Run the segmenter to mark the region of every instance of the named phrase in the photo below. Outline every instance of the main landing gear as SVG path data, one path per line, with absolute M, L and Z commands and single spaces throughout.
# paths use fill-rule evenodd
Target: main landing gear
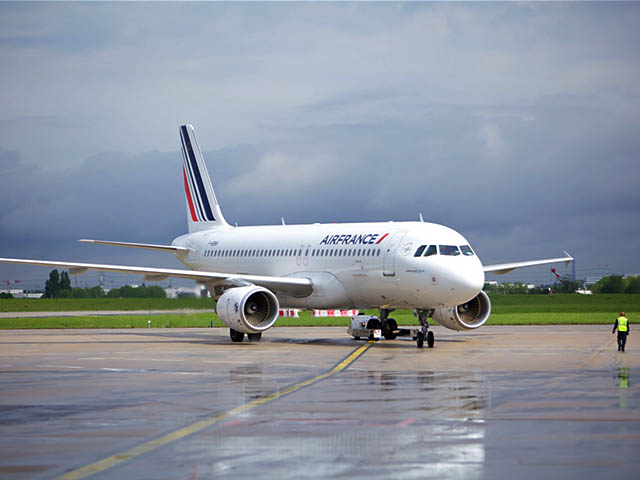
M 237 331 L 233 329 L 230 329 L 230 336 L 231 340 L 235 343 L 243 341 L 245 334 L 242 332 Z M 261 340 L 262 332 L 257 333 L 251 333 L 247 334 L 248 342 L 258 342 Z
M 396 320 L 389 318 L 389 314 L 393 309 L 379 308 L 380 316 L 359 314 L 350 318 L 350 324 L 346 332 L 358 341 L 363 337 L 373 340 L 379 340 L 382 336 L 389 340 L 404 336 L 409 336 L 417 342 L 418 348 L 423 348 L 425 339 L 429 348 L 433 348 L 434 344 L 434 337 L 433 332 L 429 331 L 427 320 L 435 311 L 431 309 L 425 309 L 415 310 L 414 313 L 420 319 L 421 327 L 414 326 L 408 327 L 398 327 Z
M 382 334 L 386 339 L 391 340 L 395 339 L 397 336 L 398 326 L 396 320 L 392 318 L 388 318 L 389 313 L 390 313 L 394 310 L 392 309 L 379 308 L 380 316 L 379 318 L 381 325 Z
M 426 339 L 428 348 L 433 348 L 435 340 L 433 332 L 428 330 L 428 317 L 433 314 L 433 310 L 418 309 L 414 311 L 417 315 L 421 325 L 421 330 L 417 332 L 416 338 L 417 348 L 423 348 L 425 339 Z

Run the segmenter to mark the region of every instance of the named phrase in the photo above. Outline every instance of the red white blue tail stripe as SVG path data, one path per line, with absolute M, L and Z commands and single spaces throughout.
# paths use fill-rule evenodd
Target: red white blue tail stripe
M 223 217 L 216 199 L 215 195 L 202 154 L 196 139 L 194 130 L 191 125 L 182 125 L 180 128 L 181 148 L 183 156 L 183 178 L 187 204 L 189 229 L 191 231 L 227 224 Z
M 193 132 L 189 132 L 188 126 L 184 125 L 180 127 L 180 132 L 184 165 L 183 170 L 187 200 L 192 221 L 196 222 L 201 221 L 216 221 L 209 201 L 201 173 L 193 146 L 195 139 Z M 196 150 L 199 154 L 199 148 L 196 143 Z

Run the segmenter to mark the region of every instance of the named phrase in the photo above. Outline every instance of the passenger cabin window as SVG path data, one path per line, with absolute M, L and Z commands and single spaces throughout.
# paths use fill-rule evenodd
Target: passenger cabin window
M 455 246 L 445 245 L 440 245 L 439 247 L 441 256 L 442 255 L 451 256 L 456 256 L 460 255 L 459 247 Z
M 473 256 L 474 254 L 474 253 L 470 247 L 469 245 L 464 245 L 460 247 L 461 250 L 463 255 L 468 256 Z
M 420 257 L 423 253 L 427 246 L 426 245 L 423 245 L 419 246 L 414 255 L 414 257 Z
M 437 253 L 437 249 L 435 245 L 430 245 L 426 250 L 424 254 L 425 258 L 426 257 L 438 254 Z

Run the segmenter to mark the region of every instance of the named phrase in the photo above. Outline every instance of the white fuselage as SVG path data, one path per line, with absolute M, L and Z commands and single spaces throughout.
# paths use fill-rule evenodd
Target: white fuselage
M 380 222 L 372 223 L 289 225 L 242 227 L 218 227 L 184 235 L 175 239 L 172 245 L 190 248 L 186 256 L 178 255 L 179 260 L 193 270 L 240 274 L 310 278 L 313 282 L 313 293 L 301 299 L 275 292 L 282 307 L 313 308 L 438 308 L 463 304 L 478 295 L 484 285 L 484 274 L 482 264 L 462 235 L 446 226 L 423 222 Z M 428 246 L 437 246 L 437 253 L 424 257 Z M 451 254 L 451 249 L 439 247 L 457 247 L 458 254 Z M 425 246 L 420 256 L 415 256 L 420 246 Z

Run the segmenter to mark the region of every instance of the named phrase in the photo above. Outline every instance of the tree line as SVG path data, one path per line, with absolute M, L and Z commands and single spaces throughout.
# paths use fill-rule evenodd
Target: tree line
M 561 293 L 574 293 L 578 290 L 583 288 L 583 282 L 579 281 L 574 281 L 567 277 L 563 277 L 562 282 L 547 286 L 538 286 L 531 288 L 522 283 L 502 284 L 493 285 L 487 283 L 484 287 L 484 291 L 489 294 L 538 294 Z M 612 275 L 603 278 L 589 288 L 595 294 L 603 293 L 624 294 L 636 294 L 640 293 L 640 276 L 631 276 L 624 278 L 618 275 Z
M 623 293 L 632 294 L 636 294 L 640 293 L 640 276 L 631 276 L 624 278 L 618 275 L 612 275 L 610 276 L 604 277 L 591 287 L 591 291 L 594 293 L 608 293 L 619 294 Z
M 161 286 L 148 286 L 144 285 L 137 287 L 127 286 L 111 289 L 106 293 L 100 286 L 76 288 L 71 287 L 70 277 L 66 271 L 59 273 L 56 268 L 50 272 L 49 280 L 45 281 L 45 292 L 42 298 L 149 298 L 166 298 L 166 292 Z

